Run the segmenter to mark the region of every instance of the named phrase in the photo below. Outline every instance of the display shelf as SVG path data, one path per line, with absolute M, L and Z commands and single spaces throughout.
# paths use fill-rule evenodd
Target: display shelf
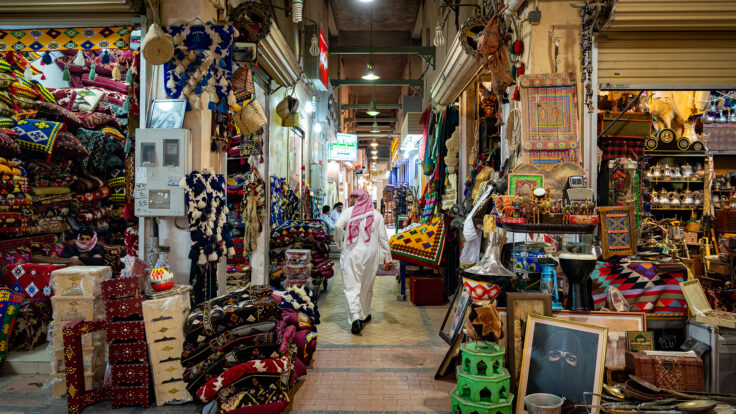
M 650 182 L 654 184 L 667 183 L 704 183 L 704 178 L 686 179 L 653 179 L 649 178 Z
M 645 155 L 657 156 L 660 157 L 664 156 L 679 157 L 700 157 L 704 158 L 708 155 L 706 151 L 698 152 L 672 151 L 664 151 L 652 150 L 646 151 L 645 149 Z
M 588 234 L 593 233 L 597 225 L 591 224 L 552 224 L 542 223 L 538 224 L 532 223 L 497 223 L 498 226 L 501 227 L 510 232 L 521 233 L 519 232 L 532 233 L 561 234 Z
M 669 210 L 674 211 L 681 211 L 698 210 L 702 210 L 702 206 L 697 206 L 691 207 L 693 206 L 689 207 L 651 207 L 651 210 L 660 211 L 665 211 Z

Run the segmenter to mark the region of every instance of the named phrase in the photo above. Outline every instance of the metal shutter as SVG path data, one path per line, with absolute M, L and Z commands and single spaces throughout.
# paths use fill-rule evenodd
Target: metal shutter
M 607 31 L 726 31 L 733 30 L 736 25 L 736 1 L 730 0 L 615 0 L 613 17 L 607 26 Z
M 736 31 L 724 32 L 608 32 L 597 35 L 597 47 L 598 81 L 600 90 L 638 90 L 642 89 L 683 90 L 736 89 Z

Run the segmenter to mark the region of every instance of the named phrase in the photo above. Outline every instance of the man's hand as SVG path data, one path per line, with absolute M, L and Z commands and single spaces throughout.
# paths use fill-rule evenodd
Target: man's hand
M 79 256 L 72 256 L 71 259 L 77 260 L 77 261 L 79 260 Z
M 99 254 L 96 254 L 92 257 L 94 258 L 98 258 L 99 259 L 103 257 Z

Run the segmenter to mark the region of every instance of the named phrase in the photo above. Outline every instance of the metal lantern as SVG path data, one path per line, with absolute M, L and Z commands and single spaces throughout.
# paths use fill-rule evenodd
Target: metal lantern
M 302 20 L 303 0 L 292 0 L 292 21 L 295 23 L 300 23 Z
M 440 47 L 444 45 L 445 41 L 443 30 L 442 26 L 438 23 L 435 27 L 435 35 L 433 43 L 435 47 Z

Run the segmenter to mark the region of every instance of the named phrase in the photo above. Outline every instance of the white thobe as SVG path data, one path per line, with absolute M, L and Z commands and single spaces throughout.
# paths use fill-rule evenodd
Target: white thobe
M 384 259 L 390 257 L 390 250 L 389 241 L 383 217 L 378 211 L 373 211 L 374 218 L 370 241 L 366 243 L 365 218 L 361 221 L 359 227 L 359 234 L 356 240 L 351 244 L 347 244 L 347 239 L 350 218 L 352 214 L 352 206 L 341 214 L 335 225 L 336 232 L 335 236 L 338 246 L 341 250 L 341 262 L 344 290 L 348 305 L 348 317 L 351 324 L 355 321 L 365 319 L 370 313 L 370 306 L 373 294 L 373 288 L 377 271 L 382 255 Z

